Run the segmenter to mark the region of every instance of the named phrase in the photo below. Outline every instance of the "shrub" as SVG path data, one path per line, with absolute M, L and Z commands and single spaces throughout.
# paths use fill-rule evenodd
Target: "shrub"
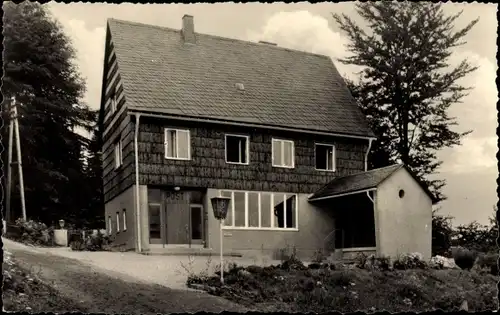
M 75 240 L 73 241 L 69 244 L 71 249 L 74 251 L 84 251 L 86 249 L 85 242 L 83 240 L 79 239 L 80 240 Z
M 79 251 L 100 251 L 104 250 L 105 246 L 109 244 L 110 241 L 108 236 L 103 234 L 99 231 L 95 234 L 88 233 L 84 240 L 82 236 L 78 237 L 73 235 L 69 245 L 72 250 Z
M 457 248 L 452 251 L 452 252 L 454 260 L 457 266 L 465 270 L 469 270 L 473 267 L 477 257 L 477 253 L 473 251 L 471 251 L 465 248 Z
M 367 255 L 363 253 L 358 253 L 355 259 L 355 266 L 359 268 L 364 269 L 366 265 L 368 260 L 368 256 Z
M 419 299 L 422 298 L 423 291 L 424 291 L 422 286 L 415 280 L 417 279 L 403 279 L 399 281 L 398 281 L 396 285 L 396 290 L 398 297 L 405 298 L 407 298 L 414 301 Z
M 364 268 L 376 269 L 378 270 L 387 271 L 391 269 L 391 262 L 390 258 L 391 257 L 370 255 L 367 259 Z
M 24 243 L 34 245 L 43 245 L 48 246 L 53 244 L 53 227 L 48 228 L 44 223 L 31 220 L 27 221 L 19 217 L 15 222 L 16 233 L 12 235 L 15 239 Z
M 312 262 L 315 263 L 321 263 L 326 259 L 326 255 L 324 253 L 322 249 L 319 249 L 315 251 L 312 258 Z
M 336 272 L 330 275 L 327 279 L 328 282 L 334 286 L 341 286 L 345 287 L 350 285 L 352 283 L 353 277 L 349 272 L 345 271 L 340 271 L 342 272 Z
M 284 270 L 302 270 L 306 269 L 306 268 L 302 262 L 298 258 L 296 254 L 296 249 L 294 245 L 291 250 L 287 247 L 288 248 L 281 249 L 279 250 L 280 254 L 281 261 L 280 268 Z
M 493 275 L 498 275 L 498 262 L 499 254 L 497 253 L 488 253 L 478 257 L 477 264 L 481 269 L 489 269 L 489 272 Z
M 403 254 L 398 257 L 394 262 L 393 265 L 394 269 L 404 270 L 411 269 L 423 269 L 427 268 L 427 265 L 422 256 L 420 253 L 411 253 L 409 254 Z
M 449 250 L 451 245 L 451 237 L 453 233 L 452 222 L 453 217 L 444 215 L 438 214 L 438 210 L 433 210 L 432 215 L 432 256 L 439 255 L 447 257 L 451 257 Z
M 109 237 L 105 235 L 98 231 L 97 234 L 91 234 L 86 237 L 86 250 L 93 251 L 101 251 L 104 249 L 104 245 L 108 245 L 109 241 Z
M 430 259 L 429 266 L 430 267 L 434 269 L 454 268 L 456 267 L 456 264 L 449 258 L 443 257 L 445 256 L 436 255 Z

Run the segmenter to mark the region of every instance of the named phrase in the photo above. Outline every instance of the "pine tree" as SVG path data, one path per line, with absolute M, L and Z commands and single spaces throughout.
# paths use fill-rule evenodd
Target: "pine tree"
M 25 2 L 18 4 L 7 2 L 3 4 L 4 14 L 4 73 L 2 91 L 4 98 L 2 109 L 4 124 L 9 123 L 5 104 L 14 95 L 18 102 L 19 119 L 25 184 L 26 203 L 28 218 L 39 219 L 49 223 L 56 221 L 62 218 L 76 217 L 81 205 L 77 196 L 83 180 L 83 151 L 88 145 L 88 140 L 74 131 L 78 128 L 90 129 L 94 124 L 95 114 L 82 101 L 85 85 L 74 63 L 75 52 L 68 37 L 63 33 L 62 28 L 48 13 L 43 6 L 37 3 Z M 2 146 L 7 147 L 7 128 L 2 128 Z M 13 210 L 19 209 L 16 196 L 17 188 L 13 187 Z M 18 212 L 14 212 L 13 219 L 18 218 Z M 6 162 L 6 149 L 2 158 Z
M 423 182 L 427 184 L 439 200 L 446 199 L 440 190 L 445 184 L 444 180 L 429 180 L 428 175 L 436 173 L 442 162 L 437 159 L 436 152 L 443 148 L 459 145 L 461 138 L 471 132 L 456 132 L 450 128 L 457 124 L 455 118 L 448 116 L 447 111 L 452 104 L 459 103 L 466 94 L 469 88 L 458 85 L 457 81 L 477 69 L 465 60 L 451 70 L 447 62 L 454 48 L 463 44 L 463 38 L 477 22 L 477 18 L 464 28 L 454 31 L 454 22 L 462 13 L 448 16 L 444 13 L 440 4 L 425 2 L 368 2 L 356 4 L 357 13 L 366 21 L 369 27 L 367 32 L 346 15 L 332 15 L 340 27 L 350 40 L 348 48 L 352 56 L 339 60 L 345 64 L 363 66 L 358 83 L 349 82 L 353 94 L 379 139 L 374 142 L 370 159 L 370 167 L 375 168 L 389 165 L 399 160 L 406 164 Z

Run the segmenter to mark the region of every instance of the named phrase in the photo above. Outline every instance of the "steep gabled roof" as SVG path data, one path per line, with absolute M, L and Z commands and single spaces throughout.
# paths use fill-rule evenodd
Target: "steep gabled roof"
M 167 114 L 201 118 L 218 119 L 279 127 L 293 127 L 301 129 L 366 137 L 374 137 L 365 119 L 329 57 L 262 44 L 196 33 L 196 45 L 183 43 L 180 31 L 167 28 L 110 19 L 108 23 L 119 66 L 128 108 L 147 111 L 160 111 Z M 239 82 L 243 85 L 244 91 L 235 87 Z
M 332 197 L 350 193 L 361 192 L 366 190 L 375 188 L 381 184 L 385 180 L 401 168 L 405 168 L 414 179 L 422 188 L 431 199 L 434 204 L 437 201 L 434 195 L 429 191 L 428 187 L 424 184 L 403 164 L 396 164 L 389 166 L 380 168 L 354 174 L 337 178 L 331 181 L 311 196 L 310 195 L 309 200 L 313 200 L 326 197 Z

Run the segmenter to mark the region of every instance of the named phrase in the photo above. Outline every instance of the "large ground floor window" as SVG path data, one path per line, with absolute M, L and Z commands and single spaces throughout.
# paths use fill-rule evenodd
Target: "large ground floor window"
M 224 225 L 229 228 L 273 229 L 298 229 L 298 217 L 297 194 L 262 192 L 238 191 L 231 191 L 225 190 L 220 192 L 222 196 L 231 198 L 227 216 Z

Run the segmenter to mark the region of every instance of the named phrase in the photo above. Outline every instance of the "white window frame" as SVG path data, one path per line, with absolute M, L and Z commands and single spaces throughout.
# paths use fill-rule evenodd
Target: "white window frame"
M 122 212 L 123 224 L 123 231 L 126 231 L 127 229 L 126 211 L 125 208 Z
M 108 216 L 108 235 L 111 235 L 113 230 L 112 227 L 112 221 L 111 216 Z
M 295 164 L 295 147 L 294 142 L 295 141 L 276 138 L 272 138 L 272 166 L 274 167 L 287 168 L 294 168 Z M 284 153 L 283 155 L 284 149 L 284 143 L 291 143 L 292 145 L 292 156 L 291 158 L 292 164 L 291 166 L 282 164 L 284 163 Z M 280 147 L 281 145 L 282 159 L 281 164 L 277 164 L 275 158 L 274 153 L 274 149 L 275 143 L 279 143 Z
M 116 230 L 118 234 L 120 231 L 120 217 L 119 212 L 116 212 L 116 228 L 117 226 Z
M 225 160 L 227 164 L 250 165 L 249 164 L 249 156 L 250 158 L 249 149 L 249 144 L 250 140 L 248 135 L 230 134 L 225 134 Z M 227 158 L 228 149 L 227 144 L 227 138 L 229 137 L 244 138 L 245 140 L 246 152 L 245 161 L 247 162 L 236 162 L 228 161 Z M 240 154 L 240 158 L 241 156 L 241 152 L 239 152 Z
M 335 172 L 336 170 L 336 149 L 335 145 L 331 144 L 321 143 L 315 143 L 315 162 L 314 160 L 315 166 L 315 170 L 320 171 L 331 172 Z M 317 168 L 316 159 L 317 152 L 317 148 L 318 144 L 320 146 L 324 146 L 331 147 L 332 149 L 332 157 L 331 155 L 332 163 L 332 168 L 331 170 L 327 169 L 321 169 Z M 327 167 L 328 165 L 328 160 L 327 162 Z
M 226 225 L 224 220 L 223 223 L 223 230 L 259 230 L 282 231 L 299 231 L 299 224 L 298 217 L 299 209 L 298 194 L 292 193 L 280 193 L 257 191 L 228 190 L 227 190 L 221 190 L 218 192 L 221 197 L 225 193 L 231 193 L 231 200 L 228 212 L 231 212 L 231 225 Z M 286 225 L 286 201 L 289 197 L 294 196 L 296 201 L 295 204 L 296 211 L 295 212 L 295 227 L 283 227 L 284 228 L 275 227 L 274 200 L 276 194 L 282 194 L 284 199 L 284 224 Z M 234 196 L 235 192 L 243 192 L 245 195 L 245 226 L 235 226 L 235 209 Z M 259 227 L 253 227 L 249 226 L 249 212 L 248 201 L 249 201 L 248 194 L 251 193 L 258 193 L 258 201 Z M 270 223 L 270 227 L 262 227 L 261 216 L 262 212 L 261 197 L 262 194 L 270 194 Z
M 191 143 L 190 130 L 188 129 L 166 128 L 164 130 L 164 141 L 165 159 L 178 160 L 191 160 Z M 179 142 L 177 136 L 178 132 L 183 132 L 187 133 L 188 137 L 188 149 L 187 147 L 188 156 L 187 158 L 183 157 L 178 157 L 179 149 L 178 151 L 179 146 Z M 169 157 L 168 154 L 168 145 L 167 137 L 168 131 L 176 131 L 176 151 L 177 157 Z
M 114 153 L 115 165 L 115 169 L 118 169 L 123 163 L 123 150 L 122 139 L 120 139 L 120 140 L 114 143 L 114 148 L 113 146 Z

